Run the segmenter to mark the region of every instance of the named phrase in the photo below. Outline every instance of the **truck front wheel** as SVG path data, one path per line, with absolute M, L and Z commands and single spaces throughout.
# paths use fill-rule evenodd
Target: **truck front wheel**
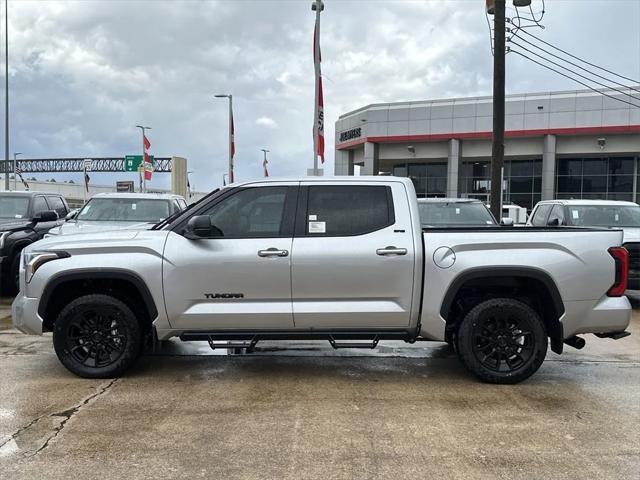
M 142 334 L 140 325 L 131 309 L 123 302 L 111 296 L 99 294 L 93 294 L 80 297 L 72 301 L 60 312 L 53 329 L 53 343 L 56 354 L 65 367 L 74 374 L 87 378 L 113 378 L 119 376 L 134 363 L 142 350 Z
M 543 321 L 534 310 L 522 302 L 508 298 L 494 298 L 480 303 L 468 312 L 461 323 L 456 338 L 458 355 L 465 366 L 480 379 L 486 382 L 500 384 L 514 384 L 526 379 L 538 370 L 545 358 L 548 341 Z

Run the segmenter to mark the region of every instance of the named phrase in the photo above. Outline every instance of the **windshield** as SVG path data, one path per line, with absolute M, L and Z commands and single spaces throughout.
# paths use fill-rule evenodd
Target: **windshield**
M 94 198 L 87 202 L 75 219 L 79 221 L 126 222 L 151 222 L 156 223 L 170 215 L 170 203 L 168 200 L 125 198 Z
M 437 226 L 486 225 L 495 225 L 495 221 L 488 210 L 482 203 L 444 202 L 434 202 L 432 203 L 419 203 L 419 213 L 422 226 Z
M 585 205 L 577 206 L 569 205 L 569 217 L 567 221 L 567 225 L 578 226 L 624 227 L 640 227 L 640 206 L 636 205 L 625 205 L 621 206 L 613 205 Z
M 7 196 L 0 196 L 0 218 L 9 218 L 16 219 L 25 218 L 28 216 L 29 202 L 29 197 Z

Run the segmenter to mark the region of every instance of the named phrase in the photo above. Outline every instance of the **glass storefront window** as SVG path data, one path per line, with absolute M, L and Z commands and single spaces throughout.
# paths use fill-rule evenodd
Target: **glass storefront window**
M 635 157 L 598 157 L 594 158 L 558 158 L 557 165 L 556 191 L 558 198 L 591 199 L 604 199 L 633 198 L 633 177 Z

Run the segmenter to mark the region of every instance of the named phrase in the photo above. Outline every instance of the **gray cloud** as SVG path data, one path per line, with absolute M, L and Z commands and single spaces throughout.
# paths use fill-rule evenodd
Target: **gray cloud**
M 93 1 L 70 2 L 10 1 L 10 77 L 12 96 L 12 151 L 23 151 L 27 157 L 125 155 L 139 150 L 138 122 L 151 125 L 152 152 L 158 155 L 183 155 L 189 159 L 195 187 L 204 191 L 219 185 L 226 165 L 227 131 L 226 102 L 212 97 L 212 93 L 234 93 L 237 178 L 242 179 L 261 176 L 261 148 L 269 147 L 271 175 L 302 175 L 311 164 L 313 93 L 313 68 L 311 50 L 313 19 L 309 1 Z M 338 115 L 370 103 L 490 94 L 492 69 L 487 28 L 482 1 L 387 1 L 325 0 L 321 40 L 325 86 L 326 143 L 327 171 L 333 171 L 333 125 Z M 537 32 L 543 38 L 628 76 L 640 78 L 640 2 L 632 0 L 572 1 L 547 1 L 546 30 Z M 574 84 L 510 54 L 508 58 L 508 90 L 514 92 L 575 88 Z M 169 179 L 158 174 L 152 184 L 166 187 Z

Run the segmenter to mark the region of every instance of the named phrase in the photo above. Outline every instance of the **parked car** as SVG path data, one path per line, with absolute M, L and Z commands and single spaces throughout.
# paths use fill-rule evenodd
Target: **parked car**
M 102 193 L 94 196 L 80 209 L 68 218 L 66 223 L 49 231 L 49 236 L 121 229 L 145 229 L 173 214 L 186 208 L 187 204 L 182 196 L 171 194 L 141 193 Z
M 551 200 L 539 202 L 533 210 L 528 224 L 536 226 L 558 226 L 620 228 L 623 232 L 623 246 L 629 251 L 630 261 L 629 268 L 628 289 L 640 290 L 640 206 L 634 202 L 606 200 Z
M 61 224 L 69 209 L 66 199 L 59 194 L 40 192 L 0 192 L 0 284 L 3 294 L 12 294 L 18 291 L 18 278 L 20 253 L 24 247 L 40 239 L 51 229 Z
M 380 340 L 445 341 L 453 344 L 463 364 L 482 380 L 497 383 L 516 383 L 532 375 L 542 365 L 549 343 L 553 352 L 562 353 L 564 343 L 580 349 L 586 341 L 577 335 L 588 333 L 616 339 L 626 336 L 632 309 L 625 295 L 628 252 L 622 246 L 621 230 L 552 228 L 466 228 L 421 230 L 416 194 L 410 178 L 381 177 L 270 179 L 229 185 L 146 231 L 125 230 L 48 238 L 24 250 L 20 274 L 21 290 L 12 307 L 14 326 L 29 335 L 52 331 L 55 351 L 64 366 L 77 375 L 94 378 L 117 377 L 133 365 L 145 342 L 172 338 L 208 341 L 212 348 L 252 348 L 261 340 L 327 339 L 333 347 L 375 347 Z
M 479 200 L 473 199 L 451 198 L 420 198 L 418 201 L 418 209 L 420 216 L 420 221 L 423 228 L 436 227 L 477 226 L 498 225 L 490 210 Z

